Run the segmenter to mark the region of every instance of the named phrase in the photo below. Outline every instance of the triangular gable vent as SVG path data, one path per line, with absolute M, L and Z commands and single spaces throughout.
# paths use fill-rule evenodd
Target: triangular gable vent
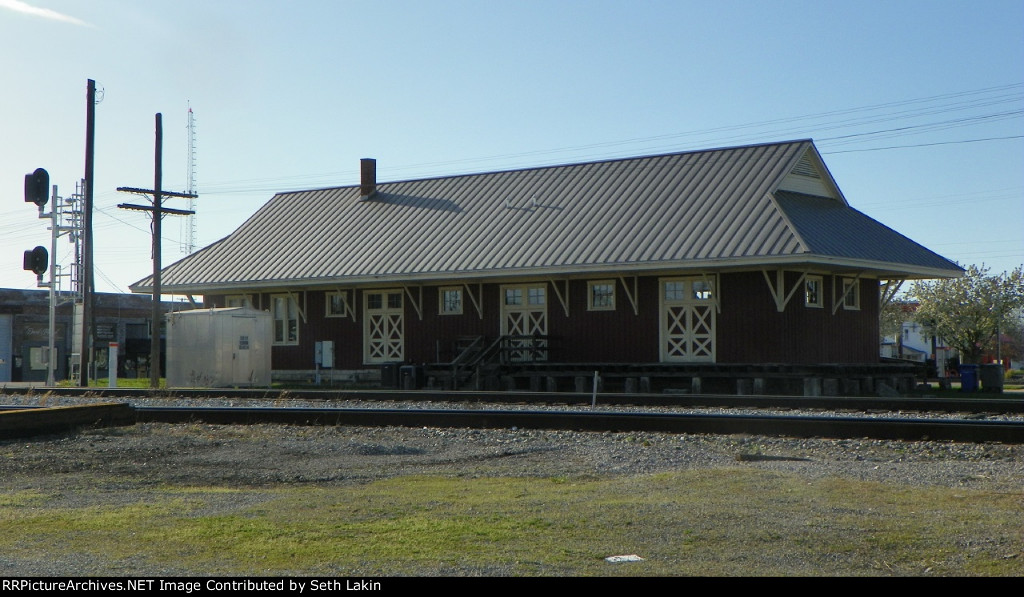
M 823 166 L 810 150 L 804 153 L 796 164 L 785 177 L 779 185 L 778 190 L 795 192 L 804 194 L 841 200 L 827 177 L 823 173 Z
M 821 178 L 820 174 L 811 159 L 809 153 L 804 153 L 804 154 L 798 163 L 791 172 L 793 174 L 817 179 Z

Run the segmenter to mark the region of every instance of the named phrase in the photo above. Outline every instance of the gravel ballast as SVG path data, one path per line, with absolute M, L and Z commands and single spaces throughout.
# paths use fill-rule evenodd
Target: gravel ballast
M 577 473 L 642 474 L 681 468 L 731 466 L 775 468 L 816 476 L 840 475 L 896 483 L 959 486 L 995 485 L 1017 489 L 1024 488 L 1024 446 L 983 443 L 739 436 L 577 432 L 522 429 L 471 429 L 251 426 L 192 426 L 203 431 L 192 434 L 172 431 L 182 426 L 142 424 L 120 431 L 95 431 L 65 436 L 3 443 L 24 453 L 18 458 L 4 458 L 2 470 L 68 472 L 67 456 L 85 468 L 101 459 L 112 465 L 144 462 L 147 466 L 166 467 L 168 475 L 202 475 L 210 466 L 184 467 L 188 464 L 231 464 L 231 471 L 206 474 L 237 475 L 239 483 L 257 484 L 268 481 L 260 476 L 277 475 L 280 479 L 341 481 L 355 474 L 374 476 L 430 472 L 455 472 L 459 467 L 488 462 L 487 469 L 503 474 L 554 475 Z M 136 406 L 292 406 L 370 408 L 466 408 L 461 404 L 400 402 L 344 403 L 210 399 L 191 401 L 148 398 L 129 401 Z M 94 398 L 21 396 L 0 396 L 0 404 L 34 406 L 58 406 L 110 401 Z M 675 409 L 679 412 L 740 414 L 759 411 L 736 409 Z M 548 408 L 531 405 L 505 405 L 498 408 Z M 268 450 L 249 450 L 255 441 Z M 387 467 L 380 467 L 380 456 L 387 456 Z M 893 413 L 874 413 L 861 416 L 889 416 Z M 815 411 L 813 417 L 829 414 Z
M 0 485 L 6 493 L 30 488 L 54 495 L 62 505 L 88 505 L 95 499 L 130 499 L 132 483 L 240 487 L 271 487 L 281 484 L 347 484 L 405 475 L 511 476 L 638 475 L 703 468 L 752 469 L 793 473 L 809 479 L 836 477 L 906 486 L 933 486 L 1019 493 L 1024 487 L 1024 446 L 922 441 L 803 439 L 781 437 L 551 431 L 528 429 L 455 429 L 396 427 L 341 427 L 143 423 L 121 428 L 88 429 L 68 434 L 0 442 Z M 114 573 L 81 553 L 77 561 L 54 562 L 44 556 L 31 561 L 15 561 L 0 555 L 0 575 L 73 575 Z M 82 484 L 82 480 L 109 479 L 111 493 L 102 496 L 65 490 Z M 186 570 L 132 570 L 137 574 L 186 574 Z M 39 398 L 23 398 L 26 404 L 38 405 Z M 239 499 L 252 500 L 251 491 Z

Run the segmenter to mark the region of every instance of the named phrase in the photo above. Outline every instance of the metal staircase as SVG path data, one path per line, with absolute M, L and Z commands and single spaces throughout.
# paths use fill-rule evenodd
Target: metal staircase
M 455 358 L 449 363 L 435 363 L 426 365 L 426 377 L 442 381 L 446 387 L 453 390 L 462 389 L 484 389 L 485 378 L 513 370 L 522 365 L 547 360 L 548 350 L 548 340 L 546 336 L 502 335 L 488 344 L 484 336 L 472 336 L 462 337 L 457 340 L 454 347 Z

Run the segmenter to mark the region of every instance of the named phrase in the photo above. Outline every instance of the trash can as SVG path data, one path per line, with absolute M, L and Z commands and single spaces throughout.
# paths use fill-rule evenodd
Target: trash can
M 393 363 L 384 363 L 381 367 L 381 385 L 383 388 L 394 389 L 398 389 L 400 380 L 399 373 L 399 368 L 401 363 L 395 362 Z
M 400 367 L 400 389 L 409 390 L 420 389 L 422 386 L 423 368 L 415 365 L 404 365 Z
M 971 393 L 977 391 L 978 387 L 978 366 L 971 364 L 961 364 L 959 367 L 959 371 L 961 382 L 961 391 L 964 392 Z
M 996 363 L 984 364 L 980 366 L 980 379 L 982 391 L 997 393 L 1001 393 L 1003 389 L 1004 374 L 1003 365 Z

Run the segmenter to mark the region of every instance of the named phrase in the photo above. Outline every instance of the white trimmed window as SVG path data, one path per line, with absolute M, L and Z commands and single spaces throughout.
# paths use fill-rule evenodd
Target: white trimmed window
M 843 294 L 843 308 L 846 310 L 860 310 L 860 302 L 859 279 L 844 278 L 842 282 Z
M 664 297 L 665 301 L 681 301 L 685 299 L 685 283 L 680 280 L 664 281 Z
M 271 307 L 274 335 L 273 344 L 280 345 L 298 345 L 298 306 L 292 295 L 271 295 Z
M 439 288 L 439 313 L 442 315 L 461 315 L 463 312 L 463 303 L 462 288 L 456 287 Z
M 231 308 L 242 307 L 252 307 L 252 302 L 249 295 L 229 295 L 225 297 L 225 307 Z
M 326 317 L 344 317 L 348 316 L 351 310 L 347 292 L 335 292 L 326 294 Z
M 596 281 L 588 282 L 588 310 L 615 310 L 615 281 L 601 280 L 603 281 Z
M 805 276 L 805 306 L 819 308 L 823 307 L 823 300 L 822 296 L 823 280 L 821 276 Z
M 700 301 L 708 300 L 712 299 L 713 291 L 712 283 L 708 280 L 700 279 L 702 280 L 696 280 L 692 282 L 692 299 Z

